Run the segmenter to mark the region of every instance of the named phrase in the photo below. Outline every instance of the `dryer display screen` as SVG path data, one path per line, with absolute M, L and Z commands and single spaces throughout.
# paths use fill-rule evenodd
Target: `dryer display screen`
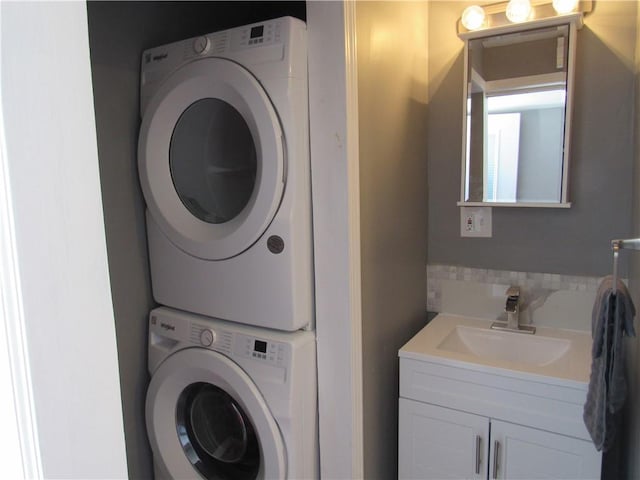
M 251 27 L 250 36 L 251 39 L 263 36 L 264 28 L 263 24 L 259 26 Z
M 254 347 L 254 351 L 264 353 L 268 352 L 267 351 L 267 342 L 259 340 L 255 340 Z

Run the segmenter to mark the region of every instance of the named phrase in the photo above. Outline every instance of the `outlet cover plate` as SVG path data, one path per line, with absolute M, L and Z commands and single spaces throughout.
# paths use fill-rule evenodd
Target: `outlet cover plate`
M 464 207 L 460 207 L 460 229 L 462 237 L 492 237 L 492 207 Z

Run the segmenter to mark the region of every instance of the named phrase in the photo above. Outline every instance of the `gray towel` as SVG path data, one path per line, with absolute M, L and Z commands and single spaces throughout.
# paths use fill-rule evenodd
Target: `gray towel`
M 636 312 L 628 290 L 621 280 L 617 280 L 617 291 L 615 296 L 612 292 L 613 277 L 609 276 L 603 279 L 598 290 L 592 314 L 592 330 L 593 344 L 590 382 L 583 414 L 585 424 L 598 451 L 602 450 L 606 451 L 613 443 L 620 418 L 619 414 L 626 397 L 626 384 L 624 368 L 623 335 L 635 336 L 633 321 Z

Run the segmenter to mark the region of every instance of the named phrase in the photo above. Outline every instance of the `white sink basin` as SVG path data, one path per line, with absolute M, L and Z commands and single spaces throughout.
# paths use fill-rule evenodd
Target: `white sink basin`
M 590 332 L 560 329 L 538 326 L 535 334 L 528 334 L 490 329 L 492 320 L 447 314 L 439 314 L 400 350 L 399 355 L 405 358 L 410 358 L 485 372 L 492 372 L 499 368 L 502 375 L 531 379 L 531 373 L 540 381 L 540 375 L 548 379 L 544 381 L 573 381 L 583 384 L 588 383 L 591 363 L 591 349 L 592 341 Z
M 471 355 L 481 358 L 539 366 L 545 366 L 557 361 L 570 350 L 571 340 L 564 338 L 555 338 L 536 334 L 532 335 L 515 332 L 498 331 L 485 328 L 480 328 L 461 325 L 456 325 L 438 346 L 439 349 Z

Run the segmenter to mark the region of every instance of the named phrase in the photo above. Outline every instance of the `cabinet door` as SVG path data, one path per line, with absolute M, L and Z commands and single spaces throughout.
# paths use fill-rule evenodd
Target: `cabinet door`
M 400 398 L 399 409 L 399 466 L 398 475 L 400 479 L 486 479 L 488 470 L 486 459 L 489 435 L 489 420 L 485 417 L 480 416 Z
M 533 479 L 537 478 L 552 479 L 600 479 L 601 457 L 591 442 L 518 425 L 492 420 L 491 425 L 491 442 L 489 459 L 490 463 L 489 479 Z

